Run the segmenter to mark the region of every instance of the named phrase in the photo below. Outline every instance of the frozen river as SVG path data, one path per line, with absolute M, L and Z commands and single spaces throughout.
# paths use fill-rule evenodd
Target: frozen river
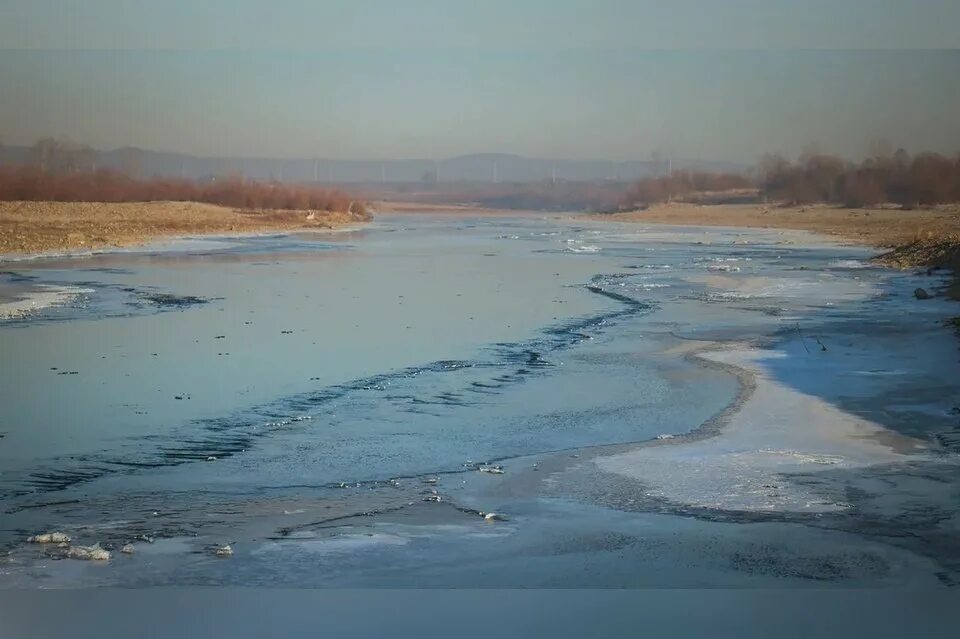
M 0 575 L 0 587 L 223 584 L 306 586 L 671 586 L 950 585 L 960 578 L 957 501 L 957 346 L 946 326 L 947 302 L 913 300 L 915 286 L 937 287 L 938 278 L 867 267 L 868 250 L 831 244 L 800 233 L 620 225 L 535 215 L 481 218 L 385 215 L 364 229 L 341 233 L 186 240 L 116 253 L 0 263 Z M 28 535 L 61 530 L 82 545 L 100 544 L 113 552 L 109 562 L 65 560 L 66 548 L 26 543 Z M 215 556 L 228 543 L 233 556 Z

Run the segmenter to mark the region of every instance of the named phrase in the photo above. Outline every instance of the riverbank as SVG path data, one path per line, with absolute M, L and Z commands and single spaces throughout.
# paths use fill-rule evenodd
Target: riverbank
M 336 228 L 368 219 L 360 215 L 343 212 L 275 210 L 241 210 L 203 203 L 166 201 L 122 203 L 60 202 L 32 202 L 0 202 L 0 254 L 29 254 L 59 251 L 90 250 L 143 244 L 149 241 L 172 236 L 285 231 Z
M 657 205 L 641 210 L 620 213 L 591 215 L 590 219 L 613 221 L 681 225 L 790 229 L 810 231 L 880 248 L 893 249 L 889 254 L 878 256 L 878 262 L 898 267 L 936 266 L 956 269 L 960 264 L 960 206 L 952 205 L 920 210 L 905 210 L 885 208 L 867 209 L 840 208 L 823 205 L 784 207 L 762 204 L 708 205 L 676 203 Z
M 413 214 L 452 215 L 494 217 L 517 217 L 531 215 L 543 216 L 558 215 L 552 212 L 491 208 L 469 203 L 437 203 L 411 202 L 392 200 L 383 200 L 375 203 L 378 213 L 389 214 Z

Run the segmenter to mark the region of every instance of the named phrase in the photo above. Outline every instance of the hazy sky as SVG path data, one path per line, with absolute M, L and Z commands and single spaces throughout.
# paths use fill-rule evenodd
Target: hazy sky
M 0 135 L 6 143 L 26 143 L 44 135 L 66 135 L 101 148 L 131 145 L 211 155 L 358 157 L 439 157 L 487 150 L 550 157 L 645 159 L 654 149 L 678 156 L 751 161 L 764 151 L 797 152 L 810 142 L 825 150 L 855 157 L 881 136 L 907 148 L 957 152 L 960 145 L 960 1 L 844 0 L 613 0 L 337 1 L 325 2 L 73 0 L 4 0 L 0 9 L 0 83 Z

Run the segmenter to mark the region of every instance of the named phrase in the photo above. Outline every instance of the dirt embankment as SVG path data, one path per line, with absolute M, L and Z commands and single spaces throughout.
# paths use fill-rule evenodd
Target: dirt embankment
M 161 237 L 229 233 L 245 233 L 318 229 L 330 229 L 365 220 L 366 216 L 340 212 L 271 210 L 250 211 L 194 202 L 144 202 L 122 203 L 70 202 L 0 202 L 0 254 L 30 253 L 136 245 Z
M 900 268 L 907 268 L 915 266 L 923 266 L 952 269 L 956 272 L 960 271 L 960 236 L 941 238 L 934 237 L 921 239 L 899 246 L 875 258 L 875 262 Z

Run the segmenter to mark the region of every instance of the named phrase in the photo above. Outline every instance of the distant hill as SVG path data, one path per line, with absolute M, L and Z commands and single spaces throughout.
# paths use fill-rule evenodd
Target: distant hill
M 479 183 L 561 181 L 629 181 L 665 172 L 667 168 L 664 162 L 583 160 L 532 158 L 508 154 L 473 154 L 438 160 L 418 159 L 372 160 L 251 158 L 247 157 L 206 157 L 125 147 L 119 149 L 94 152 L 96 166 L 110 168 L 142 177 L 179 177 L 198 179 L 234 174 L 256 179 L 268 179 L 294 182 L 315 181 L 330 183 L 412 183 L 475 182 Z M 673 169 L 740 172 L 748 169 L 745 165 L 729 162 L 675 159 L 671 163 Z M 0 164 L 23 164 L 31 161 L 30 147 L 21 146 L 0 146 Z

